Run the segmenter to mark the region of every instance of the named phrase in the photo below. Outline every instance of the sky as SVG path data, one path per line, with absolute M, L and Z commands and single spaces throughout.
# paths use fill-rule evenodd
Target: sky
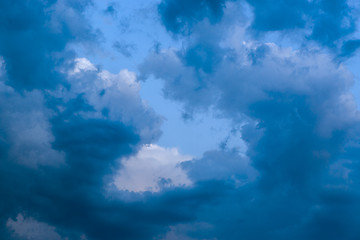
M 360 3 L 355 0 L 151 0 L 0 0 L 0 239 L 9 240 L 286 240 L 360 240 L 360 67 Z

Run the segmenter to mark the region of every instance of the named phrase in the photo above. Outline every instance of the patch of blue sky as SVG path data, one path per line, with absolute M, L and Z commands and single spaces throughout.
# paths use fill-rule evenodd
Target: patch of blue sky
M 79 46 L 75 46 L 78 55 L 87 57 L 93 63 L 102 67 L 111 72 L 116 72 L 125 68 L 136 73 L 137 66 L 142 60 L 158 43 L 163 47 L 176 46 L 179 44 L 169 36 L 166 31 L 158 22 L 158 16 L 156 11 L 157 7 L 157 1 L 136 0 L 129 2 L 99 1 L 95 1 L 93 6 L 86 11 L 86 15 L 94 29 L 99 29 L 99 38 L 100 44 L 92 49 L 86 48 Z M 123 47 L 128 47 L 129 55 L 127 56 L 116 47 L 116 43 L 120 43 Z M 113 9 L 110 14 L 106 10 L 110 7 Z
M 177 147 L 181 152 L 192 155 L 196 157 L 200 157 L 206 151 L 225 147 L 231 149 L 236 149 L 240 152 L 244 153 L 246 149 L 246 145 L 241 139 L 237 138 L 233 130 L 234 128 L 230 120 L 221 117 L 220 115 L 213 111 L 200 113 L 196 113 L 191 119 L 184 119 L 183 105 L 163 97 L 162 89 L 163 85 L 159 79 L 150 78 L 147 82 L 143 83 L 140 93 L 142 97 L 156 112 L 164 117 L 163 132 L 158 144 L 165 147 Z
M 94 29 L 102 29 L 99 38 L 100 44 L 94 48 L 91 49 L 78 45 L 73 46 L 79 57 L 86 57 L 94 64 L 103 69 L 116 73 L 123 69 L 127 69 L 137 73 L 137 66 L 143 61 L 145 57 L 159 45 L 163 48 L 181 48 L 181 42 L 171 37 L 166 31 L 164 27 L 159 24 L 159 17 L 157 13 L 157 1 L 150 2 L 145 0 L 136 0 L 131 2 L 95 1 L 93 7 L 87 10 L 86 15 Z M 160 115 L 165 119 L 162 128 L 163 133 L 157 144 L 166 147 L 174 147 L 178 148 L 180 152 L 191 155 L 195 157 L 199 157 L 206 151 L 216 149 L 224 145 L 224 141 L 228 142 L 226 147 L 239 149 L 244 152 L 245 146 L 241 139 L 237 139 L 233 137 L 229 137 L 233 127 L 231 121 L 219 116 L 215 112 L 201 113 L 197 113 L 192 120 L 185 120 L 183 117 L 183 108 L 181 104 L 165 98 L 162 91 L 163 83 L 159 80 L 151 77 L 144 82 L 141 81 L 141 89 L 140 93 L 143 99 Z M 126 55 L 113 45 L 118 42 L 122 47 L 128 47 L 129 55 Z

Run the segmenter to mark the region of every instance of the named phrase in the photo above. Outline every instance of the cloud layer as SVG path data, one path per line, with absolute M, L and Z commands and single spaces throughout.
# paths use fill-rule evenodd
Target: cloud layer
M 225 142 L 217 149 L 210 149 L 197 159 L 178 153 L 177 148 L 169 149 L 153 144 L 160 138 L 162 118 L 140 97 L 141 84 L 136 73 L 122 67 L 115 74 L 93 64 L 88 58 L 77 55 L 73 45 L 98 46 L 101 33 L 89 25 L 86 10 L 97 5 L 87 1 L 53 1 L 25 1 L 10 3 L 1 0 L 0 49 L 1 60 L 0 83 L 0 239 L 87 239 L 91 240 L 136 239 L 174 240 L 179 239 L 249 239 L 305 239 L 354 240 L 360 237 L 359 179 L 359 111 L 352 92 L 355 77 L 346 67 L 346 59 L 355 55 L 359 44 L 356 35 L 358 9 L 356 3 L 349 1 L 318 1 L 296 0 L 291 5 L 286 1 L 162 0 L 157 7 L 159 22 L 182 47 L 155 47 L 138 67 L 141 80 L 150 80 L 151 76 L 163 80 L 165 97 L 183 104 L 187 116 L 214 110 L 233 124 L 230 135 L 247 145 L 242 149 L 232 147 Z M 131 42 L 113 45 L 126 57 L 131 57 Z M 120 13 L 109 7 L 106 11 L 114 17 Z
M 357 179 L 358 172 L 357 147 L 359 124 L 359 112 L 351 92 L 353 77 L 343 64 L 336 61 L 336 41 L 344 41 L 355 25 L 354 17 L 344 26 L 344 19 L 351 15 L 350 6 L 344 1 L 336 1 L 330 4 L 324 1 L 297 1 L 298 6 L 264 1 L 248 1 L 253 10 L 254 19 L 249 26 L 246 22 L 229 21 L 234 9 L 242 9 L 232 3 L 225 4 L 223 22 L 213 22 L 201 19 L 192 26 L 192 36 L 183 38 L 185 47 L 181 49 L 165 49 L 152 53 L 141 67 L 142 73 L 164 80 L 164 91 L 167 97 L 185 103 L 186 108 L 193 112 L 204 109 L 216 108 L 241 128 L 242 137 L 248 144 L 247 156 L 258 173 L 257 179 L 243 186 L 229 191 L 212 211 L 201 210 L 196 221 L 210 223 L 211 230 L 189 230 L 188 235 L 200 239 L 210 238 L 223 239 L 355 239 L 360 235 L 354 226 L 360 222 L 355 213 L 359 210 L 354 204 L 358 200 Z M 265 35 L 270 31 L 287 31 L 307 28 L 307 16 L 311 16 L 314 25 L 304 39 L 313 40 L 319 44 L 300 48 L 282 47 L 274 43 L 262 42 L 261 38 L 251 39 L 252 31 Z M 223 174 L 222 168 L 227 166 L 227 162 L 217 156 L 210 165 L 200 169 L 194 168 L 192 175 L 198 177 L 212 173 L 212 180 Z M 226 171 L 228 177 L 241 171 L 233 167 Z M 323 46 L 334 49 L 334 54 L 325 52 Z M 320 15 L 312 8 L 317 5 L 323 11 Z M 343 9 L 339 14 L 335 9 Z M 227 160 L 232 157 L 224 155 Z

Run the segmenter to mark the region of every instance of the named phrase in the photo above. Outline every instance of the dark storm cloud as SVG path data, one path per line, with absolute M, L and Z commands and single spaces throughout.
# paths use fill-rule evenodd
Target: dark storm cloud
M 305 29 L 311 32 L 307 36 L 308 40 L 313 40 L 324 46 L 336 49 L 341 48 L 343 39 L 356 31 L 356 24 L 358 17 L 355 13 L 354 8 L 345 0 L 340 0 L 328 1 L 324 0 L 310 1 L 305 0 L 287 1 L 249 0 L 248 3 L 253 7 L 254 13 L 254 20 L 250 28 L 259 34 L 260 32 L 298 30 Z
M 158 9 L 160 15 L 163 23 L 167 30 L 174 33 L 178 33 L 187 34 L 191 33 L 191 29 L 193 25 L 206 18 L 212 23 L 220 21 L 223 14 L 223 8 L 225 4 L 226 0 L 186 0 L 182 1 L 174 0 L 164 0 L 159 4 Z
M 280 1 L 258 0 L 250 0 L 245 1 L 250 5 L 254 19 L 249 28 L 250 31 L 257 35 L 275 31 L 285 32 L 292 31 L 303 31 L 304 38 L 303 41 L 312 40 L 335 51 L 338 55 L 343 55 L 348 52 L 339 50 L 348 48 L 347 38 L 356 31 L 356 28 L 358 16 L 353 4 L 345 0 L 337 0 L 331 1 L 323 0 L 307 1 L 309 0 Z M 171 32 L 177 34 L 185 34 L 194 33 L 194 26 L 200 22 L 206 19 L 212 24 L 219 23 L 222 19 L 227 2 L 242 2 L 240 1 L 188 1 L 164 0 L 159 5 L 159 13 L 166 29 Z M 240 10 L 238 13 L 239 17 L 245 13 Z M 358 45 L 352 45 L 353 48 Z
M 19 89 L 32 89 L 53 88 L 59 83 L 63 81 L 60 72 L 60 68 L 64 67 L 73 57 L 73 53 L 68 51 L 63 51 L 68 43 L 79 40 L 83 41 L 95 38 L 86 22 L 82 17 L 82 13 L 86 7 L 91 2 L 82 0 L 76 1 L 69 1 L 65 0 L 55 1 L 0 1 L 0 54 L 6 62 L 6 70 L 9 77 L 9 83 Z
M 56 227 L 56 232 L 70 239 L 80 239 L 80 235 L 85 234 L 90 239 L 150 239 L 166 230 L 168 225 L 190 221 L 196 218 L 195 213 L 200 206 L 205 206 L 215 201 L 228 188 L 221 182 L 215 182 L 200 183 L 192 189 L 173 189 L 163 193 L 155 194 L 145 193 L 139 200 L 129 201 L 122 200 L 122 192 L 115 190 L 109 190 L 107 186 L 111 183 L 112 175 L 119 166 L 117 159 L 134 153 L 139 143 L 140 139 L 133 126 L 127 126 L 119 121 L 115 121 L 105 118 L 95 118 L 81 117 L 85 113 L 91 113 L 96 111 L 86 100 L 84 96 L 80 95 L 66 102 L 62 99 L 48 100 L 53 109 L 61 109 L 50 119 L 53 136 L 52 149 L 61 152 L 65 155 L 65 162 L 57 166 L 39 165 L 33 168 L 17 162 L 9 152 L 13 143 L 6 140 L 8 136 L 4 133 L 1 139 L 0 188 L 2 199 L 0 206 L 1 239 L 16 239 L 16 235 L 11 234 L 5 227 L 11 217 L 13 220 L 18 213 L 24 213 L 50 225 Z M 31 238 L 31 232 L 25 232 L 24 238 Z M 36 151 L 35 142 L 32 151 Z M 24 116 L 31 116 L 26 111 Z M 32 231 L 42 231 L 36 228 Z M 23 99 L 23 103 L 29 99 Z
M 117 198 L 115 193 L 110 197 L 106 197 L 101 187 L 101 174 L 105 169 L 106 163 L 100 166 L 100 171 L 87 171 L 88 167 L 78 165 L 79 159 L 69 159 L 69 166 L 59 169 L 43 169 L 35 171 L 29 169 L 2 163 L 2 170 L 1 181 L 7 186 L 1 185 L 2 190 L 8 190 L 2 201 L 2 216 L 1 223 L 5 225 L 6 217 L 15 216 L 19 211 L 23 211 L 30 215 L 35 216 L 40 220 L 57 227 L 59 232 L 73 239 L 79 239 L 80 234 L 85 233 L 88 239 L 128 239 L 150 239 L 154 236 L 166 230 L 167 225 L 196 219 L 195 212 L 201 206 L 205 206 L 215 201 L 217 197 L 222 195 L 226 187 L 221 183 L 212 182 L 201 184 L 189 191 L 180 189 L 157 195 L 150 195 L 138 202 L 124 202 Z M 95 160 L 82 157 L 83 164 L 93 165 Z M 9 239 L 6 232 L 2 230 L 2 239 Z M 123 136 L 123 141 L 129 140 Z M 16 176 L 15 181 L 9 181 Z M 96 159 L 101 162 L 104 159 Z M 119 143 L 125 145 L 127 143 Z

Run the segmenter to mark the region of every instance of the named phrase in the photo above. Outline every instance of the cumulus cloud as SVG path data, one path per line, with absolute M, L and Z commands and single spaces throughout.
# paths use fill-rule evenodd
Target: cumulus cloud
M 169 50 L 151 54 L 142 67 L 144 74 L 152 74 L 156 77 L 166 80 L 164 89 L 166 96 L 187 103 L 189 107 L 218 106 L 235 120 L 239 115 L 239 111 L 250 114 L 257 114 L 252 109 L 257 102 L 275 99 L 278 93 L 308 97 L 308 104 L 323 122 L 319 122 L 319 131 L 332 131 L 339 127 L 338 124 L 343 125 L 350 124 L 358 119 L 355 101 L 349 90 L 352 86 L 353 82 L 350 72 L 342 65 L 337 65 L 330 56 L 315 50 L 293 50 L 289 48 L 282 48 L 272 43 L 250 43 L 244 45 L 239 49 L 230 46 L 232 53 L 240 57 L 233 59 L 224 57 L 216 66 L 214 72 L 206 73 L 196 69 L 197 65 L 187 61 L 182 61 L 183 51 Z M 165 69 L 159 67 L 166 63 L 169 67 Z M 223 51 L 218 44 L 216 51 Z M 330 104 L 333 108 L 327 108 Z M 181 81 L 181 87 L 178 86 Z
M 110 73 L 109 71 L 97 69 L 90 61 L 82 57 L 75 60 L 75 68 L 69 71 L 69 82 L 71 85 L 71 89 L 61 88 L 53 93 L 57 97 L 62 96 L 65 98 L 80 96 L 88 104 L 92 107 L 94 111 L 87 111 L 86 116 L 94 116 L 115 121 L 120 121 L 135 127 L 144 143 L 157 139 L 161 135 L 160 128 L 162 120 L 140 97 L 140 85 L 136 78 L 136 74 L 125 69 L 116 74 Z
M 122 166 L 115 180 L 115 184 L 118 189 L 139 192 L 143 192 L 147 191 L 154 192 L 159 192 L 162 188 L 179 187 L 187 187 L 193 185 L 187 174 L 181 167 L 182 162 L 191 160 L 192 156 L 185 156 L 180 154 L 176 148 L 169 149 L 154 145 L 145 145 L 136 155 L 122 161 Z

